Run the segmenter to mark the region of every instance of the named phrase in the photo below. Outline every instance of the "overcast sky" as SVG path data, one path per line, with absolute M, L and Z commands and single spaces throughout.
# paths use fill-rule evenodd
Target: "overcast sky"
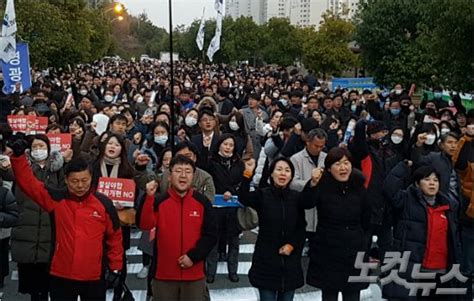
M 214 8 L 214 0 L 172 0 L 173 6 L 173 28 L 180 24 L 190 25 L 194 19 L 201 19 L 204 6 L 205 8 L 205 19 L 215 18 L 217 13 Z M 149 18 L 156 26 L 168 29 L 169 25 L 169 13 L 168 6 L 169 0 L 121 0 L 128 10 L 130 14 L 137 15 L 145 11 Z

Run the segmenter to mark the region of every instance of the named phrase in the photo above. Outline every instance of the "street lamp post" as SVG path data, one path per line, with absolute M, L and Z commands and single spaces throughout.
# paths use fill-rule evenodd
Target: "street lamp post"
M 123 4 L 119 2 L 115 2 L 112 7 L 111 7 L 106 10 L 105 9 L 105 13 L 109 12 L 113 10 L 116 14 L 119 14 L 123 12 L 125 8 Z
M 173 33 L 172 10 L 172 0 L 169 0 L 169 34 L 170 56 L 170 77 L 171 75 L 170 85 L 171 103 L 170 107 L 171 115 L 171 121 L 170 142 L 172 150 L 172 155 L 175 156 L 175 137 L 174 132 L 176 120 L 175 114 L 175 110 L 174 93 L 173 94 L 174 86 L 174 72 L 173 49 Z

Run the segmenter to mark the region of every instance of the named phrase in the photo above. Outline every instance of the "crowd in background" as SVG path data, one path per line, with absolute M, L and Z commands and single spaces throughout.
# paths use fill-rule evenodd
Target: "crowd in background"
M 448 287 L 462 286 L 459 281 L 441 282 L 439 276 L 448 273 L 454 264 L 460 264 L 462 274 L 471 280 L 474 272 L 474 199 L 473 186 L 474 164 L 474 110 L 466 111 L 459 96 L 454 94 L 451 101 L 442 100 L 442 87 L 433 87 L 434 97 L 414 104 L 406 88 L 399 84 L 384 90 L 350 90 L 332 87 L 312 74 L 271 66 L 256 68 L 245 65 L 238 67 L 177 62 L 172 86 L 169 65 L 159 63 L 109 62 L 102 60 L 70 70 L 33 71 L 33 88 L 0 97 L 0 133 L 1 137 L 0 174 L 2 182 L 0 189 L 0 281 L 9 274 L 8 253 L 18 265 L 20 293 L 31 294 L 31 300 L 47 300 L 50 293 L 52 255 L 59 256 L 53 247 L 62 225 L 51 219 L 50 211 L 63 212 L 49 203 L 38 203 L 27 183 L 20 184 L 20 162 L 9 158 L 23 140 L 27 164 L 35 178 L 51 191 L 72 187 L 70 175 L 82 171 L 80 161 L 91 165 L 91 187 L 96 188 L 100 177 L 134 179 L 139 191 L 158 195 L 154 208 L 147 197 L 137 197 L 134 208 L 115 207 L 120 222 L 121 252 L 109 256 L 122 283 L 126 280 L 126 251 L 130 246 L 130 230 L 133 224 L 145 230 L 139 247 L 143 252 L 143 268 L 137 276 L 149 282 L 149 291 L 158 301 L 170 298 L 154 292 L 170 289 L 152 285 L 152 280 L 215 280 L 218 261 L 227 261 L 229 281 L 238 282 L 239 238 L 244 228 L 237 207 L 211 207 L 217 196 L 227 202 L 237 199 L 243 206 L 254 209 L 258 218 L 258 236 L 249 276 L 251 284 L 259 289 L 261 300 L 293 300 L 295 290 L 306 283 L 322 290 L 323 300 L 335 300 L 341 291 L 345 300 L 359 300 L 360 291 L 369 283 L 349 283 L 347 277 L 361 274 L 354 266 L 358 252 L 366 252 L 366 261 L 383 263 L 386 251 L 411 251 L 407 270 L 399 275 L 410 282 L 417 282 L 411 271 L 419 265 L 424 273 L 436 273 L 436 284 Z M 165 198 L 172 198 L 180 179 L 173 179 L 173 167 L 192 166 L 191 188 L 200 196 L 191 196 L 195 210 L 207 215 L 199 226 L 187 223 L 190 232 L 209 236 L 205 243 L 197 239 L 199 251 L 179 261 L 182 267 L 201 270 L 186 274 L 166 273 L 165 250 L 175 242 L 164 233 L 156 234 L 152 229 L 163 221 L 163 212 L 173 212 Z M 46 133 L 71 133 L 72 148 L 61 152 L 52 150 L 46 134 L 27 135 L 13 132 L 7 122 L 7 115 L 30 115 L 49 118 Z M 383 285 L 383 297 L 392 300 L 408 299 L 408 290 L 398 283 Z M 301 256 L 310 258 L 307 276 L 303 272 Z M 208 298 L 205 291 L 189 288 L 201 300 Z M 105 131 L 100 131 L 99 116 L 108 120 Z M 122 286 L 114 285 L 117 300 L 123 294 Z M 449 297 L 432 295 L 423 298 L 445 300 Z M 202 203 L 201 195 L 209 202 L 210 209 Z M 117 241 L 112 241 L 108 247 L 116 247 Z M 160 239 L 173 241 L 166 245 Z M 189 171 L 179 169 L 183 176 Z

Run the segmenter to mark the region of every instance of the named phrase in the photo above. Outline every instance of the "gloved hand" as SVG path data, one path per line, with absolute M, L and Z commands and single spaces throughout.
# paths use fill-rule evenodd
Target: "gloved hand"
M 119 271 L 109 271 L 108 275 L 106 279 L 106 285 L 107 289 L 111 289 L 114 288 L 114 289 L 120 285 L 120 280 L 121 272 Z
M 19 157 L 19 156 L 23 155 L 28 146 L 28 144 L 24 139 L 18 138 L 20 139 L 16 139 L 10 146 L 10 147 L 12 150 L 15 157 Z

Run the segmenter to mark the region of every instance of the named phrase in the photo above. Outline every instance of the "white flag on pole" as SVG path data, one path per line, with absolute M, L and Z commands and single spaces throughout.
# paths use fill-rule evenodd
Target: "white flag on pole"
M 205 22 L 204 18 L 205 8 L 203 10 L 203 14 L 201 20 L 198 33 L 197 32 L 196 42 L 199 50 L 202 51 L 204 47 L 205 29 Z
M 214 36 L 210 43 L 207 53 L 208 58 L 212 63 L 214 54 L 220 49 L 220 42 L 222 31 L 222 14 L 218 12 L 216 23 L 216 31 Z M 216 0 L 216 2 L 218 1 L 220 0 Z
M 223 14 L 224 12 L 224 5 L 223 0 L 215 0 L 215 8 L 218 13 L 219 14 Z
M 6 8 L 2 26 L 2 31 L 0 39 L 0 59 L 7 63 L 14 57 L 16 56 L 16 30 L 17 32 L 16 16 L 14 6 L 14 0 L 7 0 Z

